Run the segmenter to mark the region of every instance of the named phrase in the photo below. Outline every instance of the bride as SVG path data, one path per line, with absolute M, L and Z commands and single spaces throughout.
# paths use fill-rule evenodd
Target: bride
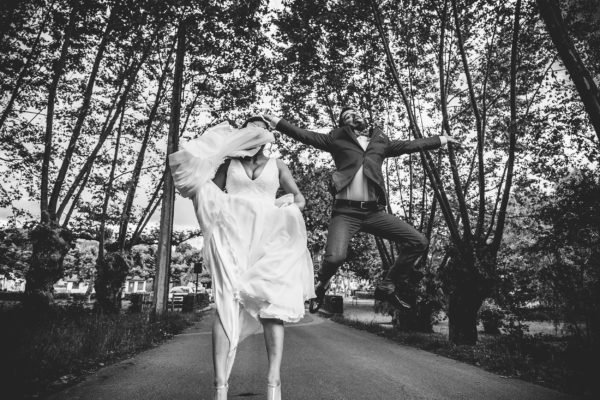
M 260 117 L 252 117 L 239 129 L 232 128 L 228 123 L 222 123 L 208 130 L 199 138 L 189 142 L 181 150 L 170 155 L 169 162 L 175 185 L 183 196 L 191 198 L 204 236 L 203 258 L 210 269 L 216 306 L 216 314 L 213 327 L 213 358 L 215 378 L 215 399 L 227 399 L 227 384 L 239 342 L 249 335 L 263 328 L 269 366 L 267 381 L 268 399 L 281 399 L 280 369 L 284 336 L 284 322 L 297 322 L 304 316 L 304 301 L 314 297 L 312 261 L 306 247 L 307 235 L 301 211 L 306 203 L 287 167 L 281 160 L 266 157 L 263 152 L 264 145 L 274 140 L 266 122 Z M 280 186 L 288 194 L 276 199 L 276 193 Z

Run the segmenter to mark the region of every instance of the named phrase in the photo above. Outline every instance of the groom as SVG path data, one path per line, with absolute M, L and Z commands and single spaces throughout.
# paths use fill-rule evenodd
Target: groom
M 351 107 L 343 107 L 339 117 L 339 127 L 326 134 L 309 131 L 292 125 L 283 119 L 268 115 L 263 116 L 271 126 L 282 133 L 301 142 L 330 153 L 337 168 L 332 177 L 335 195 L 324 258 L 317 276 L 318 281 L 315 287 L 316 299 L 311 299 L 309 311 L 314 314 L 322 305 L 330 280 L 346 259 L 349 240 L 360 230 L 400 243 L 402 247 L 402 251 L 382 282 L 377 285 L 375 292 L 375 299 L 387 301 L 396 308 L 411 308 L 403 298 L 402 288 L 406 286 L 409 275 L 427 250 L 428 244 L 427 238 L 410 225 L 394 215 L 385 212 L 386 200 L 384 179 L 381 168 L 385 158 L 426 150 L 436 149 L 448 143 L 459 143 L 450 136 L 431 137 L 407 141 L 401 140 L 391 140 L 378 128 L 367 129 L 366 121 L 358 111 Z

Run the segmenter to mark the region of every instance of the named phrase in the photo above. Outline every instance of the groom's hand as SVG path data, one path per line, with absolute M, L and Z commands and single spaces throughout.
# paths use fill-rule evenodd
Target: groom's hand
M 262 117 L 264 119 L 267 121 L 272 129 L 275 129 L 276 126 L 280 119 L 280 118 L 267 114 L 263 114 Z
M 451 144 L 454 146 L 459 148 L 462 147 L 462 143 L 456 139 L 452 136 L 446 134 L 441 135 L 444 137 L 449 145 Z

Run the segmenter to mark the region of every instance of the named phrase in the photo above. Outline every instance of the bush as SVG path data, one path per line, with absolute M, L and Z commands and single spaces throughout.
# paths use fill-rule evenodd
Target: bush
M 61 292 L 57 293 L 54 293 L 53 296 L 54 300 L 67 300 L 71 299 L 71 294 L 67 292 Z
M 150 318 L 149 313 L 108 315 L 96 313 L 78 304 L 71 304 L 64 307 L 53 307 L 48 313 L 41 315 L 26 314 L 22 307 L 0 312 L 0 355 L 0 368 L 8 373 L 1 375 L 6 382 L 1 383 L 4 392 L 30 396 L 43 393 L 51 382 L 64 375 L 79 374 L 83 370 L 91 370 L 100 363 L 109 362 L 150 347 L 171 337 L 191 324 L 193 316 L 186 316 L 179 313 L 167 313 L 156 320 Z
M 597 349 L 591 348 L 585 341 L 578 337 L 558 337 L 546 335 L 526 335 L 527 326 L 519 323 L 517 319 L 509 317 L 506 328 L 509 334 L 495 335 L 482 335 L 475 346 L 455 345 L 450 342 L 447 337 L 438 333 L 427 334 L 421 333 L 409 333 L 387 328 L 374 322 L 368 323 L 347 319 L 340 315 L 332 317 L 333 321 L 382 336 L 402 344 L 412 346 L 465 362 L 471 363 L 504 376 L 513 376 L 570 393 L 585 395 L 597 394 L 598 389 L 596 366 L 599 355 Z
M 74 301 L 85 301 L 88 299 L 88 295 L 84 293 L 73 293 L 72 292 L 71 297 Z
M 522 320 L 531 321 L 555 321 L 556 317 L 552 310 L 546 308 L 538 307 L 536 308 L 521 308 L 516 311 Z
M 484 304 L 479 311 L 479 318 L 482 323 L 484 329 L 484 333 L 489 334 L 500 334 L 500 329 L 503 325 L 503 321 L 505 314 L 499 307 L 494 304 L 488 303 L 484 303 Z
M 23 297 L 24 293 L 22 292 L 8 292 L 0 291 L 0 301 L 21 301 Z

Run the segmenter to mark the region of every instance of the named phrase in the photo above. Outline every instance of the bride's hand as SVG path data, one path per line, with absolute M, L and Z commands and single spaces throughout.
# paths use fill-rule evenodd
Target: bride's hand
M 305 206 L 304 202 L 294 202 L 293 204 L 297 206 L 300 211 L 303 212 L 303 211 L 305 207 Z

